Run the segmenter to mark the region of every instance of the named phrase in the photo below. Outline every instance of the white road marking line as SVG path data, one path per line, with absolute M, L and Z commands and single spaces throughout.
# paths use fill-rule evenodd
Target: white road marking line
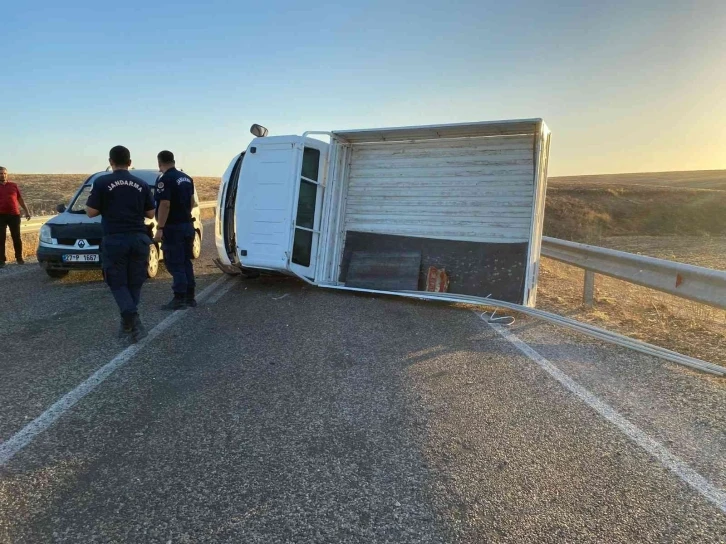
M 726 513 L 726 492 L 713 485 L 657 441 L 649 436 L 641 429 L 627 420 L 613 408 L 576 382 L 505 327 L 496 323 L 491 323 L 480 317 L 499 334 L 511 343 L 520 351 L 581 400 L 615 426 L 629 438 L 659 461 L 663 466 L 671 471 L 723 512 Z
M 230 281 L 218 291 L 208 300 L 208 304 L 214 304 L 218 302 L 229 290 L 237 284 L 237 282 Z
M 148 336 L 136 344 L 132 344 L 117 355 L 108 363 L 96 371 L 89 377 L 75 388 L 63 396 L 39 416 L 6 441 L 0 444 L 0 466 L 4 465 L 26 446 L 39 434 L 47 429 L 77 403 L 102 383 L 114 372 L 127 363 L 148 344 L 190 312 L 189 310 L 173 312 L 149 331 Z M 202 291 L 198 297 L 201 302 L 211 295 L 228 280 L 229 276 L 223 276 Z

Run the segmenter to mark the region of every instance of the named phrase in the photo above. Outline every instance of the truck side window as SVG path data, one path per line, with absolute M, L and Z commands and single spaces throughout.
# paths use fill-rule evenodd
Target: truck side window
M 320 156 L 320 150 L 305 147 L 303 155 L 302 177 L 315 181 L 318 180 Z
M 315 210 L 317 195 L 317 183 L 319 174 L 320 150 L 305 147 L 303 154 L 303 159 L 296 219 L 296 225 L 293 248 L 292 262 L 303 266 L 310 266 L 312 248 L 314 223 L 315 219 Z

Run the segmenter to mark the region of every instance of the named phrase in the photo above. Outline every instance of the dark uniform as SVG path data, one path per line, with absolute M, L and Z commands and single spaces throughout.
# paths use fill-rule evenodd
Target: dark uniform
M 158 208 L 161 201 L 167 199 L 170 203 L 169 214 L 163 229 L 162 246 L 166 267 L 173 278 L 172 289 L 176 298 L 190 300 L 194 299 L 195 280 L 192 262 L 195 233 L 192 221 L 192 210 L 194 202 L 194 186 L 192 178 L 175 168 L 170 168 L 158 179 L 155 194 L 157 214 L 158 220 Z
M 100 210 L 102 217 L 103 234 L 102 245 L 102 263 L 105 279 L 119 308 L 124 322 L 128 323 L 138 318 L 138 307 L 142 285 L 147 277 L 147 264 L 152 241 L 145 224 L 145 212 L 154 209 L 151 190 L 144 181 L 132 175 L 126 170 L 118 170 L 96 179 L 87 202 L 88 207 Z

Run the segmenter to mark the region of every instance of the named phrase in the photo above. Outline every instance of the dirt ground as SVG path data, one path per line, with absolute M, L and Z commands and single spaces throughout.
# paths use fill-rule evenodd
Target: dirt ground
M 600 246 L 623 251 L 715 269 L 726 270 L 726 235 L 722 236 L 619 236 L 603 238 L 600 242 Z

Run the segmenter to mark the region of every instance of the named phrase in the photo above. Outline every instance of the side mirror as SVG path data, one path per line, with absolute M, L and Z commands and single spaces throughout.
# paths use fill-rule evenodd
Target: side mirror
M 66 206 L 63 204 L 59 204 L 56 206 L 56 210 L 58 213 L 62 213 L 66 211 Z
M 251 134 L 255 136 L 260 138 L 265 137 L 268 135 L 268 129 L 262 126 L 257 124 L 253 124 L 250 129 Z

